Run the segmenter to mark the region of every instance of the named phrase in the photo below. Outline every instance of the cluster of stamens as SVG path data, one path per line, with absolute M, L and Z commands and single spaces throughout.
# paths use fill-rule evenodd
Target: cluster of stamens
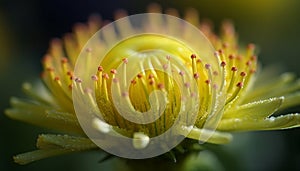
M 235 100 L 243 87 L 250 81 L 251 75 L 255 72 L 256 64 L 256 58 L 253 54 L 254 48 L 251 44 L 247 49 L 246 57 L 226 53 L 226 47 L 217 51 L 215 55 L 219 60 L 219 71 L 213 70 L 211 64 L 202 62 L 201 58 L 194 54 L 190 54 L 191 62 L 192 77 L 197 81 L 199 91 L 206 96 L 211 96 L 213 92 L 219 89 L 225 89 L 226 95 L 227 93 L 226 104 L 227 104 Z M 122 58 L 120 62 L 123 67 L 122 73 L 118 73 L 116 69 L 111 69 L 107 72 L 103 66 L 98 67 L 96 74 L 90 77 L 94 82 L 94 89 L 96 96 L 96 101 L 92 103 L 97 104 L 99 109 L 107 105 L 112 105 L 112 106 L 102 111 L 109 124 L 124 128 L 124 126 L 129 124 L 121 125 L 119 119 L 124 120 L 115 109 L 112 102 L 110 88 L 111 84 L 115 84 L 118 85 L 120 80 L 115 76 L 118 74 L 122 74 L 126 77 L 126 66 L 131 59 L 126 58 Z M 59 63 L 56 61 L 52 61 L 51 57 L 44 57 L 44 66 L 46 69 L 42 76 L 51 90 L 55 90 L 54 95 L 57 94 L 60 98 L 59 100 L 65 103 L 71 103 L 71 91 L 73 86 L 72 81 L 80 85 L 84 80 L 74 77 L 70 64 L 67 58 L 62 58 Z M 143 96 L 144 100 L 139 99 L 140 101 L 135 100 L 137 91 L 141 90 L 145 91 L 145 95 L 149 95 L 154 89 L 172 92 L 174 87 L 166 86 L 165 80 L 159 77 L 156 70 L 139 72 L 130 82 L 130 90 L 127 92 L 118 92 L 120 96 L 129 98 L 133 103 L 135 109 L 144 112 L 149 110 L 148 97 Z M 205 100 L 200 102 L 200 106 L 198 120 L 204 119 L 205 112 L 209 112 L 209 105 L 211 99 L 204 97 Z M 172 74 L 177 73 L 184 81 L 185 72 L 180 70 L 175 72 L 171 67 L 170 63 L 171 59 L 170 55 L 165 57 L 169 63 L 162 64 L 163 70 L 172 69 Z M 222 76 L 224 80 L 220 83 L 216 83 L 213 78 L 218 76 Z M 92 48 L 86 50 L 87 56 L 91 56 Z M 132 131 L 138 131 L 142 127 L 135 126 Z M 189 89 L 190 83 L 185 81 L 184 86 Z M 85 88 L 83 92 L 87 93 L 91 92 L 89 88 Z M 65 98 L 61 98 L 61 94 L 65 94 Z M 179 94 L 173 93 L 174 96 L 181 96 Z M 179 107 L 172 105 L 171 110 L 175 107 Z M 126 78 L 122 78 L 124 82 Z

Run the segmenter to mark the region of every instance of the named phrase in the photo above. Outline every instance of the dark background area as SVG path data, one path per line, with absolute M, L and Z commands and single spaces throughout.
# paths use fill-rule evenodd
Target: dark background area
M 259 59 L 263 66 L 274 64 L 280 64 L 287 70 L 300 75 L 299 63 L 300 59 L 299 51 L 300 47 L 300 1 L 294 0 L 247 0 L 243 1 L 233 0 L 224 1 L 220 0 L 158 0 L 154 1 L 146 0 L 111 0 L 107 1 L 95 0 L 53 0 L 49 1 L 31 0 L 27 1 L 17 0 L 0 0 L 0 104 L 0 170 L 71 170 L 98 170 L 110 168 L 115 160 L 101 164 L 97 163 L 101 158 L 101 154 L 95 152 L 70 155 L 48 159 L 25 166 L 18 166 L 12 162 L 12 156 L 19 153 L 34 149 L 37 135 L 44 130 L 8 119 L 3 114 L 4 109 L 9 107 L 9 97 L 14 96 L 23 96 L 21 92 L 21 84 L 26 81 L 34 81 L 42 70 L 40 60 L 47 50 L 49 42 L 53 37 L 60 37 L 71 31 L 74 24 L 78 22 L 85 22 L 91 14 L 98 13 L 105 19 L 113 20 L 113 11 L 124 8 L 129 14 L 133 14 L 145 12 L 147 5 L 153 2 L 157 2 L 162 5 L 164 9 L 171 7 L 178 9 L 182 14 L 186 8 L 192 7 L 198 10 L 201 18 L 209 18 L 214 22 L 217 32 L 220 22 L 224 19 L 230 19 L 234 22 L 242 45 L 251 42 L 256 43 L 259 48 Z M 237 134 L 233 143 L 221 148 L 232 157 L 231 163 L 226 164 L 226 169 L 237 168 L 244 170 L 300 170 L 300 128 L 284 131 L 245 133 Z M 219 158 L 225 162 L 228 160 L 220 153 Z

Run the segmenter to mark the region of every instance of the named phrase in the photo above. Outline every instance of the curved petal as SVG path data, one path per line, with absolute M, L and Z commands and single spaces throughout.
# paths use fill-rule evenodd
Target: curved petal
M 5 111 L 6 115 L 13 119 L 19 120 L 28 123 L 55 130 L 59 131 L 84 135 L 84 134 L 77 121 L 76 115 L 65 112 L 59 112 L 44 105 L 32 102 L 27 100 L 23 100 L 18 98 L 11 98 L 11 103 L 13 107 L 14 108 L 8 109 Z
M 284 97 L 277 97 L 275 98 L 269 98 L 269 99 L 252 102 L 241 106 L 239 106 L 233 109 L 226 111 L 223 116 L 223 119 L 236 118 L 243 118 L 241 119 L 248 118 L 257 119 L 261 118 L 265 118 L 270 116 L 279 109 L 284 100 Z
M 298 127 L 300 126 L 300 114 L 289 114 L 287 115 L 283 115 L 276 117 L 272 117 L 263 119 L 245 118 L 235 118 L 222 120 L 218 126 L 217 130 L 228 131 L 241 131 L 262 130 L 272 130 L 287 129 L 291 128 Z
M 67 135 L 41 134 L 38 139 L 37 144 L 37 145 L 39 149 L 34 151 L 28 152 L 14 156 L 14 160 L 15 162 L 23 165 L 26 164 L 42 159 L 46 158 L 65 154 L 73 152 L 77 152 L 82 151 L 89 150 L 97 148 L 97 147 L 90 139 L 82 137 L 71 136 Z

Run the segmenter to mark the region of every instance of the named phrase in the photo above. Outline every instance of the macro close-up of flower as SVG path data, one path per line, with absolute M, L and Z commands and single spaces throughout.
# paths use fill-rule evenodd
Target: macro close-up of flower
M 62 161 L 67 154 L 80 153 L 95 151 L 103 154 L 98 160 L 100 165 L 113 158 L 117 158 L 125 164 L 129 166 L 128 170 L 138 170 L 142 168 L 146 170 L 199 170 L 209 168 L 208 170 L 227 170 L 210 153 L 235 140 L 235 134 L 240 132 L 282 130 L 300 127 L 300 114 L 295 110 L 300 104 L 300 83 L 295 73 L 277 71 L 276 67 L 261 65 L 259 56 L 260 48 L 254 43 L 241 43 L 232 20 L 223 19 L 217 32 L 212 21 L 199 17 L 201 13 L 197 8 L 188 8 L 183 11 L 154 4 L 150 4 L 145 12 L 131 15 L 124 10 L 116 10 L 112 22 L 96 14 L 89 17 L 88 21 L 75 24 L 72 31 L 52 40 L 47 51 L 42 59 L 42 71 L 39 79 L 24 82 L 22 86 L 25 96 L 10 98 L 10 106 L 4 111 L 8 118 L 20 121 L 43 128 L 36 141 L 36 148 L 32 150 L 32 146 L 11 157 L 16 164 L 25 165 L 47 160 L 59 156 Z M 202 157 L 196 165 L 192 158 L 195 154 Z

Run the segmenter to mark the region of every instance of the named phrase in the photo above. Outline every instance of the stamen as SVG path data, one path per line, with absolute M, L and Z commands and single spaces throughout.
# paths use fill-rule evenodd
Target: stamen
M 102 66 L 99 66 L 97 69 L 97 77 L 98 79 L 96 85 L 97 83 L 97 87 L 101 87 L 102 85 L 102 83 L 103 73 L 102 73 L 104 70 Z M 100 90 L 101 92 L 101 89 Z
M 100 92 L 101 90 L 101 92 L 104 96 L 106 101 L 109 101 L 108 92 L 107 85 L 107 81 L 109 78 L 108 74 L 104 73 L 102 76 L 103 80 L 102 78 L 103 82 L 101 88 Z
M 126 77 L 127 72 L 126 65 L 128 62 L 128 58 L 123 58 L 122 60 L 123 64 L 122 68 L 123 66 L 123 77 L 122 81 L 123 81 L 125 87 L 127 87 L 127 75 Z
M 197 73 L 196 61 L 195 58 L 196 60 L 196 55 L 194 54 L 191 55 L 192 63 L 192 70 L 194 74 Z
M 232 67 L 231 69 L 232 73 L 231 71 L 231 77 L 229 85 L 227 91 L 229 94 L 232 90 L 233 86 L 235 82 L 236 71 L 238 70 L 237 67 Z
M 81 79 L 77 77 L 76 79 L 75 77 L 75 81 L 76 85 L 75 83 L 76 88 L 80 90 L 81 94 L 85 94 L 84 93 L 82 86 L 82 83 L 81 85 L 82 81 Z

